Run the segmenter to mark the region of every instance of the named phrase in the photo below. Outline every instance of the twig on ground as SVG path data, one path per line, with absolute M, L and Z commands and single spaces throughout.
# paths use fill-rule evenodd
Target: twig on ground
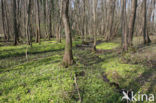
M 79 91 L 79 87 L 78 87 L 76 75 L 74 75 L 74 80 L 77 92 L 78 92 L 79 100 L 80 103 L 81 103 L 81 96 Z

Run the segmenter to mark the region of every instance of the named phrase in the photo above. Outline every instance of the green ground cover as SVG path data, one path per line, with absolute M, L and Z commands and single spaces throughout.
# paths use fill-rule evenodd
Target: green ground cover
M 28 46 L 28 62 L 25 56 L 26 45 L 15 46 L 0 47 L 0 99 L 0 103 L 54 103 L 78 103 L 80 99 L 83 103 L 121 103 L 122 94 L 120 94 L 115 86 L 110 85 L 110 83 L 103 80 L 102 73 L 105 73 L 108 79 L 112 82 L 119 84 L 120 88 L 129 90 L 132 89 L 136 91 L 134 92 L 143 91 L 146 93 L 156 93 L 155 80 L 155 68 L 150 68 L 141 64 L 132 64 L 123 63 L 121 56 L 116 52 L 107 52 L 99 54 L 91 52 L 89 48 L 83 49 L 74 47 L 82 42 L 80 41 L 73 42 L 73 52 L 76 63 L 69 68 L 62 67 L 61 62 L 63 57 L 64 41 L 62 43 L 58 43 L 54 40 L 51 41 L 45 41 L 41 43 L 41 45 L 35 43 L 32 48 Z M 107 42 L 97 45 L 97 49 L 109 50 L 113 49 L 118 48 L 120 43 L 105 43 Z M 76 77 L 76 82 L 78 86 L 79 91 L 76 89 L 75 82 L 75 75 Z M 78 95 L 78 92 L 80 93 L 81 99 Z

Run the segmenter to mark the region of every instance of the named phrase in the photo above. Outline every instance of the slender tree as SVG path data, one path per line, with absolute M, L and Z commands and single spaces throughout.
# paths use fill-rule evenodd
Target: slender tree
M 97 39 L 96 41 L 97 37 L 96 39 L 97 34 L 96 25 L 96 12 L 98 0 L 93 0 L 93 30 L 94 34 L 93 32 L 94 36 L 94 40 L 93 47 L 93 51 L 96 51 L 96 45 Z
M 49 38 L 48 36 L 49 40 L 51 40 L 49 39 L 53 36 L 52 33 L 52 29 L 53 25 L 52 20 L 52 16 L 54 16 L 54 0 L 51 0 L 49 4 L 49 10 L 50 8 L 49 15 Z
M 19 41 L 19 36 L 18 27 L 17 23 L 18 25 L 17 20 L 17 13 L 16 15 L 17 9 L 16 11 L 17 7 L 16 4 L 16 0 L 13 0 L 13 14 L 14 28 L 14 45 L 17 45 Z
M 44 17 L 45 29 L 45 34 L 48 38 L 47 29 L 47 17 L 48 19 L 47 12 L 47 0 L 43 0 L 44 12 Z
M 127 51 L 128 49 L 128 44 L 127 35 L 128 37 L 127 32 L 127 24 L 126 11 L 126 0 L 122 0 L 122 15 L 121 19 L 122 33 L 122 47 L 123 51 Z
M 110 7 L 109 5 L 109 10 L 108 23 L 108 31 L 106 35 L 106 41 L 107 41 L 111 40 L 113 32 L 113 28 L 112 30 L 113 26 L 114 20 L 114 13 L 116 0 L 110 0 L 109 3 Z
M 41 34 L 41 30 L 40 21 L 41 23 L 40 16 L 40 0 L 37 0 L 37 16 L 36 17 L 38 18 L 36 18 L 38 21 L 37 25 L 37 29 L 36 42 L 39 43 L 40 41 Z
M 144 5 L 143 14 L 143 32 L 144 44 L 147 44 L 151 42 L 151 41 L 148 34 L 147 29 L 147 0 L 143 0 L 143 7 Z
M 130 8 L 132 8 L 130 17 L 129 26 L 128 39 L 128 43 L 131 47 L 132 45 L 133 36 L 134 32 L 135 22 L 136 16 L 137 4 L 137 0 L 132 0 L 132 7 Z
M 4 2 L 5 14 L 6 26 L 5 26 L 7 30 L 6 31 L 7 36 L 6 34 L 7 38 L 7 41 L 11 40 L 10 39 L 10 31 L 11 33 L 10 25 L 10 21 L 8 15 L 9 15 L 8 12 L 9 12 L 8 9 L 8 4 L 6 0 Z
M 28 11 L 28 35 L 27 33 L 28 37 L 28 45 L 31 45 L 32 47 L 32 39 L 33 29 L 32 24 L 33 20 L 32 22 L 32 16 L 33 4 L 33 0 L 29 0 Z
M 2 14 L 2 18 L 3 30 L 5 41 L 7 38 L 6 31 L 5 27 L 6 29 L 5 24 L 5 11 L 4 4 L 4 0 L 1 0 L 1 4 Z

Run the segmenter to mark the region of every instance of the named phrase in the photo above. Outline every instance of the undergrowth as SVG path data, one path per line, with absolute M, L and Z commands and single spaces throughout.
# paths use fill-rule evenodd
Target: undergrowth
M 41 43 L 41 45 L 35 43 L 32 48 L 28 46 L 28 61 L 25 57 L 25 53 L 26 45 L 15 46 L 10 46 L 0 47 L 0 83 L 0 103 L 48 103 L 79 103 L 80 98 L 83 103 L 121 103 L 122 94 L 119 93 L 116 87 L 110 85 L 110 83 L 103 80 L 102 73 L 104 72 L 109 80 L 119 85 L 121 89 L 125 89 L 128 90 L 132 89 L 136 92 L 141 91 L 145 93 L 155 93 L 155 88 L 154 84 L 155 76 L 155 70 L 144 65 L 140 63 L 134 63 L 132 62 L 129 64 L 121 59 L 121 55 L 115 52 L 107 52 L 99 54 L 92 52 L 88 49 L 75 48 L 75 44 L 81 44 L 81 41 L 73 42 L 74 49 L 73 52 L 76 63 L 72 66 L 68 68 L 63 68 L 61 64 L 63 56 L 64 43 L 58 43 L 54 40 L 52 41 L 46 41 Z M 97 45 L 97 49 L 110 50 L 119 47 L 119 43 L 104 43 Z M 128 54 L 124 55 L 124 59 L 131 61 Z M 78 87 L 76 86 L 75 82 L 77 83 Z M 132 58 L 137 59 L 135 56 Z M 75 79 L 75 75 L 76 77 L 76 82 Z

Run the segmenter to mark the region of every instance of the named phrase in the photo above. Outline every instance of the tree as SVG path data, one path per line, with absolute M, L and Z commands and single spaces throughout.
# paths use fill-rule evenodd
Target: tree
M 13 14 L 14 28 L 14 45 L 17 45 L 19 41 L 19 36 L 18 27 L 17 23 L 18 25 L 17 20 L 17 16 L 16 11 L 17 13 L 16 8 L 16 0 L 13 0 Z
M 62 29 L 62 20 L 61 19 L 62 18 L 62 13 L 61 13 L 62 12 L 62 3 L 60 3 L 60 2 L 58 3 L 58 14 L 57 14 L 57 22 L 59 22 L 57 23 L 57 28 L 56 28 L 57 30 L 56 30 L 56 40 L 57 40 L 57 42 L 61 43 L 61 29 Z M 55 14 L 53 13 L 53 14 Z M 53 16 L 54 16 L 54 15 Z
M 96 12 L 98 0 L 93 0 L 93 27 L 94 37 L 93 50 L 94 51 L 96 51 L 96 38 L 97 40 L 96 36 L 97 36 L 96 32 L 97 34 L 96 29 Z
M 84 42 L 84 37 L 86 34 L 86 19 L 85 15 L 86 11 L 86 2 L 87 1 L 83 0 L 83 22 L 82 35 L 82 42 Z
M 113 29 L 111 28 L 113 28 L 114 16 L 115 4 L 116 0 L 110 0 L 109 3 L 110 4 L 109 8 L 110 6 L 109 10 L 109 14 L 108 18 L 109 16 L 108 21 L 108 31 L 106 35 L 106 41 L 112 40 L 111 39 L 111 37 L 113 33 Z
M 28 44 L 32 46 L 32 32 L 33 34 L 32 25 L 33 20 L 32 22 L 32 16 L 33 4 L 33 0 L 29 0 L 28 13 L 28 35 L 27 33 L 28 37 Z
M 103 38 L 107 41 L 113 40 L 116 35 L 116 37 L 120 36 L 122 29 L 122 44 L 123 48 L 127 48 L 133 45 L 132 44 L 134 35 L 139 35 L 143 36 L 144 42 L 145 44 L 151 42 L 150 37 L 149 39 L 150 34 L 155 34 L 156 30 L 155 29 L 155 0 L 145 0 L 147 1 L 141 0 L 70 0 L 69 6 L 69 10 L 68 12 L 71 31 L 76 36 L 81 38 L 83 43 L 83 40 L 85 45 L 87 41 L 88 42 L 94 42 L 92 46 L 93 50 L 96 50 L 96 43 L 99 38 Z M 0 0 L 0 5 L 1 11 L 0 9 L 1 17 L 0 15 L 1 20 L 0 33 L 2 30 L 6 40 L 9 41 L 13 40 L 16 46 L 19 42 L 25 42 L 25 38 L 30 42 L 27 44 L 31 44 L 32 40 L 30 39 L 35 38 L 35 42 L 40 42 L 40 38 L 47 39 L 51 40 L 49 38 L 56 37 L 57 42 L 60 42 L 62 37 L 63 38 L 65 37 L 60 34 L 64 32 L 62 23 L 63 24 L 61 15 L 60 10 L 61 12 L 62 4 L 61 0 Z M 125 3 L 123 8 L 122 2 Z M 31 5 L 30 2 L 34 2 Z M 124 11 L 123 13 L 120 11 Z
M 127 24 L 126 11 L 126 0 L 122 0 L 122 15 L 121 19 L 122 33 L 122 49 L 123 51 L 127 51 L 128 50 L 128 46 L 127 33 Z
M 41 22 L 40 17 L 40 0 L 37 0 L 37 16 L 36 17 L 38 18 L 36 18 L 38 21 L 37 26 L 37 30 L 36 41 L 37 43 L 40 42 L 41 33 L 41 29 L 40 22 Z
M 69 21 L 68 10 L 69 4 L 69 0 L 62 0 L 62 19 L 64 26 L 66 38 L 65 51 L 63 59 L 63 64 L 66 68 L 67 67 L 73 64 L 74 63 L 72 51 L 72 37 L 70 27 Z
M 44 12 L 44 17 L 45 29 L 45 34 L 48 38 L 47 29 L 47 17 L 48 19 L 47 14 L 47 0 L 43 0 Z
M 5 11 L 4 4 L 4 0 L 1 0 L 1 4 L 2 14 L 2 18 L 3 30 L 5 41 L 7 38 L 5 26 Z
M 132 42 L 134 31 L 135 22 L 136 16 L 137 4 L 137 0 L 132 0 L 132 8 L 131 6 L 132 9 L 130 17 L 129 25 L 128 38 L 128 42 L 129 46 L 132 46 Z
M 151 41 L 148 34 L 147 29 L 147 0 L 143 0 L 143 4 L 144 8 L 143 13 L 143 29 L 142 27 L 143 31 L 144 44 L 147 44 L 151 42 Z
M 54 2 L 55 1 L 51 0 L 49 4 L 49 10 L 50 8 L 49 14 L 50 12 L 49 17 L 49 38 L 48 36 L 49 40 L 51 40 L 49 39 L 53 36 L 52 33 L 52 26 L 53 28 L 52 24 L 53 26 L 52 21 L 52 16 L 54 16 Z

